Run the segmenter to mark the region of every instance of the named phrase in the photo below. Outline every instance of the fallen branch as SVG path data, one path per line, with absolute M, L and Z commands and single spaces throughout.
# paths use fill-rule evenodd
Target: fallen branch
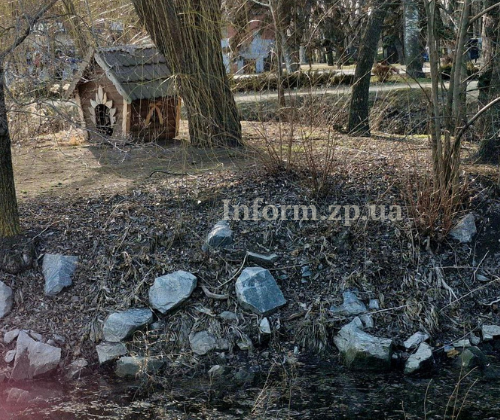
M 229 299 L 229 295 L 227 294 L 217 294 L 210 291 L 209 291 L 207 287 L 203 285 L 201 285 L 201 287 L 206 296 L 211 299 L 220 300 L 225 300 Z

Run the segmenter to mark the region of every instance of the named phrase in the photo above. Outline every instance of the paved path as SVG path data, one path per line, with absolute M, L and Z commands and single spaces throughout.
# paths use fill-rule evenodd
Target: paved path
M 318 95 L 346 94 L 351 92 L 351 86 L 341 85 L 333 88 L 326 88 L 302 89 L 298 90 L 294 89 L 286 91 L 286 96 L 289 97 L 313 95 Z M 412 82 L 410 83 L 384 84 L 372 84 L 370 87 L 370 92 L 386 92 L 394 90 L 407 89 L 412 89 L 431 88 L 431 82 L 420 83 Z M 255 102 L 264 100 L 277 98 L 277 91 L 263 91 L 261 92 L 237 93 L 235 97 L 236 102 Z M 469 84 L 468 89 L 470 95 L 477 96 L 477 81 L 474 81 Z

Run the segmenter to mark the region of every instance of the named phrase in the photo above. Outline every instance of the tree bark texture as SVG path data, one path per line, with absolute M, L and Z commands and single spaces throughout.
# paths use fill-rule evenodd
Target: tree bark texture
M 481 74 L 478 81 L 479 95 L 479 108 L 481 108 L 496 98 L 500 96 L 500 7 L 495 7 L 483 17 L 483 51 L 484 69 Z M 483 114 L 478 123 L 478 131 L 481 137 L 481 141 L 478 156 L 480 161 L 486 163 L 498 163 L 500 160 L 500 105 L 499 103 Z M 499 0 L 487 0 L 485 6 L 487 8 L 496 4 Z
M 406 71 L 408 75 L 415 78 L 419 78 L 424 76 L 423 69 L 423 58 L 421 53 L 420 42 L 419 13 L 418 5 L 416 0 L 403 0 L 404 22 L 404 47 Z
M 240 116 L 230 88 L 222 58 L 221 38 L 221 0 L 132 0 L 135 8 L 143 23 L 160 52 L 167 58 L 168 63 L 178 82 L 180 94 L 184 101 L 187 113 L 191 143 L 197 147 L 241 146 L 241 131 Z
M 0 60 L 0 238 L 17 236 L 20 232 L 19 216 L 16 197 L 13 169 L 11 150 L 11 141 L 9 132 L 7 110 L 5 101 L 4 82 L 5 84 L 4 63 Z
M 355 71 L 354 82 L 352 90 L 352 96 L 350 104 L 348 130 L 351 135 L 364 136 L 370 136 L 369 115 L 369 92 L 371 72 L 377 53 L 378 43 L 386 14 L 388 2 L 385 0 L 374 1 L 374 6 L 363 35 L 359 52 L 358 59 Z

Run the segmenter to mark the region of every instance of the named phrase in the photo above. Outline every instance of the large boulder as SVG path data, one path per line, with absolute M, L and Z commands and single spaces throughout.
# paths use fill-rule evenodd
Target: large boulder
M 231 245 L 233 242 L 233 233 L 229 226 L 228 221 L 222 220 L 215 224 L 215 225 L 208 235 L 206 240 L 202 247 L 202 251 L 207 251 L 211 249 L 218 248 L 222 248 Z
M 235 288 L 237 297 L 242 307 L 260 315 L 268 315 L 280 307 L 286 304 L 286 301 L 274 278 L 268 270 L 260 267 L 251 267 L 243 270 L 236 282 Z
M 153 285 L 149 291 L 149 300 L 152 307 L 163 314 L 177 307 L 190 297 L 190 296 L 197 285 L 197 279 L 192 273 L 180 270 L 169 274 L 156 278 Z
M 352 316 L 362 314 L 368 311 L 364 303 L 360 301 L 354 292 L 350 291 L 343 292 L 343 303 L 340 307 L 332 306 L 330 309 L 331 313 L 346 316 Z
M 136 309 L 131 309 L 124 311 L 112 313 L 104 322 L 103 333 L 105 341 L 112 342 L 119 342 L 133 334 L 137 330 L 151 323 L 153 319 L 153 314 L 151 310 L 146 308 Z
M 379 338 L 362 331 L 363 323 L 357 316 L 352 322 L 342 327 L 338 335 L 334 338 L 334 342 L 340 352 L 342 360 L 347 367 L 356 370 L 384 370 L 389 369 L 391 365 L 392 349 L 392 340 L 385 338 Z
M 98 354 L 98 359 L 100 364 L 103 364 L 118 358 L 118 357 L 126 355 L 128 352 L 125 344 L 121 343 L 115 343 L 103 342 L 96 346 L 96 350 Z
M 15 363 L 11 376 L 12 380 L 20 380 L 31 379 L 53 371 L 57 368 L 61 360 L 61 349 L 56 347 L 33 340 L 26 332 L 21 331 L 17 339 Z
M 422 370 L 430 367 L 433 362 L 433 358 L 432 347 L 423 341 L 419 346 L 416 352 L 410 356 L 406 362 L 404 372 L 406 374 L 411 374 Z
M 475 218 L 473 214 L 469 213 L 458 222 L 454 228 L 450 230 L 449 235 L 461 243 L 467 243 L 471 242 L 473 237 L 477 231 L 475 223 Z
M 13 292 L 11 288 L 4 283 L 0 281 L 0 319 L 6 316 L 11 311 L 13 304 Z
M 67 287 L 72 285 L 72 277 L 76 268 L 78 260 L 78 257 L 74 256 L 66 256 L 59 254 L 45 254 L 43 261 L 42 271 L 45 279 L 45 295 L 50 296 L 54 296 L 61 292 L 63 288 Z
M 131 357 L 122 357 L 117 361 L 115 372 L 117 376 L 124 378 L 134 378 L 140 375 L 144 375 L 151 374 L 157 371 L 164 365 L 164 361 L 160 359 L 156 358 L 148 357 L 137 357 L 139 356 Z

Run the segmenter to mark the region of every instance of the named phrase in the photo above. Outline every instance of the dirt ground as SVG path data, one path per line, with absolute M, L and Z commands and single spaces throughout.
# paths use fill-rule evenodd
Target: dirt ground
M 111 311 L 148 305 L 147 290 L 156 277 L 178 269 L 191 270 L 210 291 L 230 296 L 226 301 L 213 300 L 197 289 L 187 304 L 173 314 L 161 318 L 166 324 L 165 331 L 140 338 L 130 345 L 134 351 L 167 354 L 178 372 L 187 371 L 200 361 L 189 352 L 186 333 L 206 329 L 234 343 L 237 331 L 249 335 L 256 344 L 260 341 L 255 317 L 238 307 L 233 282 L 242 268 L 250 264 L 245 257 L 246 250 L 278 254 L 279 260 L 271 268 L 289 304 L 271 317 L 274 332 L 269 347 L 286 355 L 297 347 L 304 351 L 325 351 L 335 354 L 332 337 L 347 319 L 331 316 L 327 308 L 341 303 L 342 290 L 355 288 L 363 299 L 379 298 L 382 310 L 374 315 L 376 335 L 393 337 L 399 344 L 416 330 L 430 331 L 435 347 L 478 330 L 482 323 L 500 323 L 496 301 L 500 293 L 499 195 L 494 181 L 497 168 L 466 166 L 465 178 L 470 182 L 469 202 L 456 215 L 456 219 L 472 209 L 477 216 L 479 233 L 473 244 L 462 245 L 449 240 L 430 242 L 416 232 L 405 201 L 405 188 L 411 191 L 412 173 L 428 166 L 429 148 L 425 137 L 375 135 L 370 139 L 351 138 L 322 128 L 295 127 L 293 132 L 276 123 L 244 123 L 245 137 L 251 147 L 248 151 L 192 150 L 181 141 L 157 145 L 95 146 L 67 133 L 43 137 L 34 144 L 14 144 L 14 161 L 23 227 L 37 234 L 39 259 L 47 252 L 79 255 L 80 263 L 72 287 L 54 298 L 44 297 L 40 266 L 19 276 L 5 275 L 1 278 L 15 290 L 15 310 L 3 320 L 2 329 L 28 328 L 47 336 L 57 334 L 65 336 L 64 364 L 83 355 L 96 365 L 95 345 L 102 337 L 102 322 Z M 405 214 L 402 222 L 358 222 L 348 226 L 323 220 L 312 222 L 280 221 L 232 221 L 236 241 L 232 250 L 209 255 L 201 251 L 201 244 L 215 222 L 222 218 L 222 199 L 249 205 L 259 196 L 268 204 L 315 204 L 324 210 L 330 205 L 378 203 L 402 205 Z M 225 310 L 240 312 L 244 320 L 235 331 L 222 324 L 215 315 Z M 329 160 L 331 166 L 322 195 L 315 190 L 321 177 L 311 169 Z M 276 156 L 293 156 L 290 169 L 276 164 Z M 313 144 L 315 151 L 311 162 L 304 151 Z M 301 276 L 305 265 L 312 271 L 309 278 Z M 436 266 L 444 273 L 445 284 L 436 275 Z M 463 153 L 470 154 L 475 147 L 467 144 Z

